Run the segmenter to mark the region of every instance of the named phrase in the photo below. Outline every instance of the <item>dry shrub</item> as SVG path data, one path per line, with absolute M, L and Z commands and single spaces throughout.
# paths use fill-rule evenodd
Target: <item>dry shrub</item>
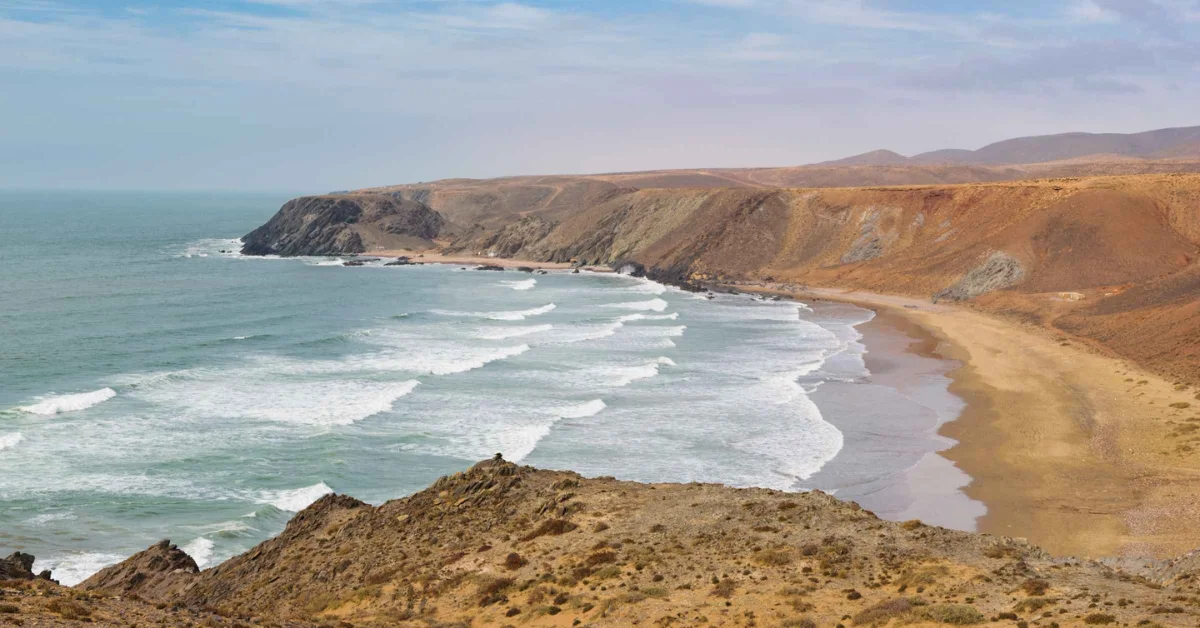
M 494 597 L 511 587 L 515 581 L 511 578 L 483 576 L 476 578 L 477 592 L 486 599 Z
M 61 599 L 53 599 L 46 604 L 46 609 L 51 612 L 58 614 L 64 619 L 71 620 L 85 618 L 90 616 L 90 610 L 78 603 L 71 600 Z
M 577 529 L 577 525 L 569 521 L 562 519 L 550 519 L 541 524 L 531 532 L 520 539 L 524 542 L 530 541 L 539 537 L 547 535 L 557 536 L 571 531 Z
M 973 606 L 962 604 L 939 604 L 922 609 L 919 615 L 930 621 L 952 625 L 970 625 L 982 623 L 986 620 L 985 616 Z
M 712 588 L 711 595 L 718 597 L 731 598 L 736 589 L 736 584 L 733 580 L 726 578 L 718 581 Z
M 20 613 L 20 609 L 18 606 L 11 604 L 0 604 L 0 614 L 15 614 Z
M 399 571 L 399 567 L 391 567 L 373 571 L 364 578 L 364 584 L 369 585 L 380 585 L 390 582 L 395 575 Z
M 600 569 L 591 574 L 594 578 L 601 580 L 614 578 L 621 576 L 621 569 L 614 565 L 610 565 L 610 566 Z
M 525 565 L 527 561 L 521 557 L 519 553 L 513 552 L 507 555 L 504 562 L 505 567 L 510 570 L 516 570 Z
M 1057 598 L 1031 597 L 1019 602 L 1015 607 L 1015 611 L 1020 612 L 1035 612 L 1049 605 L 1057 603 L 1059 601 Z
M 1029 579 L 1022 584 L 1021 587 L 1028 596 L 1043 596 L 1049 588 L 1049 584 L 1047 581 L 1040 579 Z
M 1104 625 L 1116 622 L 1116 618 L 1112 615 L 1100 613 L 1093 613 L 1084 617 L 1083 620 L 1085 624 L 1094 625 Z
M 878 603 L 860 612 L 853 617 L 853 623 L 857 625 L 862 624 L 885 623 L 892 618 L 908 613 L 915 607 L 909 598 L 897 598 Z
M 617 558 L 616 552 L 609 550 L 603 550 L 592 554 L 587 558 L 585 562 L 587 566 L 592 567 L 603 564 L 616 562 Z
M 917 519 L 909 520 L 902 523 L 901 526 L 903 529 L 911 531 L 920 528 L 924 525 L 921 521 Z
M 792 562 L 791 554 L 784 550 L 766 549 L 754 553 L 752 557 L 755 562 L 765 566 L 781 566 L 789 564 Z
M 905 587 L 914 586 L 923 586 L 935 583 L 940 576 L 945 576 L 948 572 L 945 566 L 938 565 L 924 567 L 904 572 L 898 580 L 898 584 Z
M 799 618 L 791 618 L 783 620 L 780 625 L 784 628 L 817 628 L 817 623 L 808 617 L 801 617 Z

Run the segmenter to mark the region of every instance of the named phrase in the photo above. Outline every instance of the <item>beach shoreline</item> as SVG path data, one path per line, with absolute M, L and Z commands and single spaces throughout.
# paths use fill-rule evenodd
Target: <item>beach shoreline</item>
M 413 250 L 381 250 L 359 254 L 366 257 L 390 258 L 407 257 L 414 263 L 457 265 L 489 265 L 501 267 L 505 269 L 530 268 L 536 270 L 572 270 L 577 269 L 595 272 L 614 272 L 611 268 L 604 266 L 580 266 L 567 262 L 540 262 L 507 258 L 474 256 L 466 255 L 443 255 L 439 253 Z
M 1142 558 L 1173 556 L 1200 546 L 1200 532 L 1192 523 L 1200 518 L 1200 469 L 1186 452 L 1179 430 L 1200 420 L 1195 408 L 1171 406 L 1192 397 L 1191 391 L 1178 391 L 1173 383 L 1125 361 L 1098 354 L 1065 337 L 958 305 L 932 304 L 924 299 L 827 288 L 803 288 L 766 284 L 730 284 L 738 290 L 782 295 L 805 301 L 838 301 L 892 314 L 926 331 L 932 340 L 921 343 L 925 349 L 963 364 L 951 373 L 950 391 L 966 402 L 958 418 L 942 425 L 939 433 L 958 442 L 941 455 L 972 478 L 964 493 L 988 507 L 978 522 L 979 532 L 1026 538 L 1059 556 Z
M 925 523 L 970 532 L 978 531 L 978 518 L 987 511 L 983 504 L 962 492 L 972 479 L 940 454 L 956 443 L 939 433 L 941 426 L 958 418 L 964 403 L 948 389 L 953 380 L 947 375 L 962 365 L 935 352 L 940 342 L 925 329 L 886 309 L 880 309 L 867 321 L 855 325 L 866 375 L 849 380 L 832 373 L 808 395 L 821 410 L 824 419 L 842 431 L 844 443 L 841 451 L 805 483 L 857 504 L 890 521 L 920 520 Z M 815 312 L 860 306 L 815 301 L 809 307 Z

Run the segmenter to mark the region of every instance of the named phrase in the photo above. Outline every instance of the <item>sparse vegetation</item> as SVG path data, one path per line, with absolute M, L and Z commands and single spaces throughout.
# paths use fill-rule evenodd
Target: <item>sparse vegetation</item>
M 971 625 L 986 622 L 986 617 L 974 606 L 962 604 L 940 604 L 922 608 L 919 612 L 921 617 L 930 621 L 952 625 Z

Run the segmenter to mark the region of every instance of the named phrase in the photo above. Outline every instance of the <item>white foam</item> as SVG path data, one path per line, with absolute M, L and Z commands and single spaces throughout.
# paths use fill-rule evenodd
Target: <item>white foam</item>
M 26 520 L 25 523 L 36 527 L 41 527 L 50 522 L 57 521 L 73 520 L 78 517 L 72 512 L 60 512 L 58 513 L 46 513 L 32 517 Z
M 659 357 L 655 361 L 642 365 L 630 367 L 620 367 L 613 369 L 610 378 L 604 383 L 616 387 L 624 387 L 637 380 L 651 378 L 658 375 L 660 366 L 676 366 L 675 362 L 666 357 Z
M 511 280 L 501 281 L 500 285 L 516 291 L 525 291 L 533 289 L 537 285 L 537 280 L 533 278 L 529 278 L 524 280 Z
M 125 556 L 119 554 L 91 552 L 58 556 L 54 556 L 44 559 L 38 559 L 33 570 L 38 572 L 44 569 L 50 569 L 54 579 L 66 586 L 74 586 L 104 568 L 124 560 Z
M 531 348 L 527 344 L 486 351 L 474 350 L 474 356 L 471 351 L 452 347 L 413 356 L 409 361 L 398 364 L 399 368 L 409 371 L 434 375 L 447 375 L 460 373 L 480 368 L 490 363 L 523 354 Z M 471 357 L 461 357 L 464 353 Z
M 441 310 L 432 310 L 432 312 L 443 316 L 456 317 L 483 318 L 492 320 L 511 321 L 525 320 L 526 318 L 538 316 L 550 312 L 556 308 L 554 302 L 541 307 L 517 311 L 472 312 L 453 311 Z
M 595 399 L 578 405 L 561 408 L 556 411 L 558 417 L 564 419 L 570 419 L 583 418 L 596 415 L 607 407 L 604 401 L 600 399 Z
M 10 433 L 11 434 L 0 435 L 0 450 L 12 448 L 16 446 L 24 438 L 20 432 Z
M 271 375 L 288 374 L 286 367 L 276 371 L 251 369 L 234 369 L 227 372 L 201 371 L 190 377 L 135 393 L 139 398 L 176 409 L 180 414 L 198 419 L 235 418 L 324 426 L 349 425 L 379 413 L 389 411 L 397 400 L 411 393 L 420 383 L 416 380 L 393 382 L 341 379 L 314 381 L 279 381 Z
M 270 504 L 283 511 L 298 512 L 304 509 L 325 495 L 333 493 L 333 489 L 322 481 L 314 485 L 292 490 L 266 491 L 258 501 L 265 504 Z
M 105 388 L 100 390 L 84 393 L 57 396 L 45 398 L 37 403 L 17 409 L 27 413 L 49 416 L 65 412 L 79 411 L 96 405 L 116 396 L 116 392 L 110 388 Z
M 643 294 L 650 294 L 659 295 L 665 293 L 667 289 L 666 285 L 646 279 L 639 279 L 638 283 L 635 284 L 629 288 L 630 291 Z
M 522 327 L 497 327 L 487 328 L 477 334 L 478 338 L 490 340 L 499 340 L 530 335 L 549 331 L 554 328 L 552 324 L 539 325 Z
M 189 555 L 201 569 L 205 568 L 211 562 L 215 545 L 213 541 L 202 536 L 179 548 Z
M 680 317 L 678 312 L 673 312 L 669 314 L 658 314 L 660 315 L 638 313 L 621 316 L 618 320 L 622 322 L 641 321 L 676 320 Z
M 660 312 L 664 311 L 668 306 L 667 302 L 660 298 L 650 299 L 652 300 L 608 304 L 604 307 L 619 309 L 636 310 L 644 310 Z

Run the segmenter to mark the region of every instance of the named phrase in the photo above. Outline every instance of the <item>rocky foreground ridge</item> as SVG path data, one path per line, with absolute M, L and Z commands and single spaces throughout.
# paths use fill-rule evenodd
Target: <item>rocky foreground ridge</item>
M 703 484 L 642 484 L 514 465 L 497 457 L 439 481 L 420 493 L 375 507 L 346 496 L 328 495 L 294 517 L 281 535 L 204 572 L 181 550 L 164 541 L 68 590 L 28 574 L 0 583 L 0 621 L 53 626 L 80 619 L 101 625 L 544 626 L 820 626 L 945 625 L 1063 626 L 1089 625 L 1194 626 L 1200 621 L 1200 567 L 1195 556 L 1116 568 L 1089 561 L 1054 558 L 1021 540 L 964 533 L 911 522 L 889 523 L 858 507 L 819 492 L 801 494 Z

